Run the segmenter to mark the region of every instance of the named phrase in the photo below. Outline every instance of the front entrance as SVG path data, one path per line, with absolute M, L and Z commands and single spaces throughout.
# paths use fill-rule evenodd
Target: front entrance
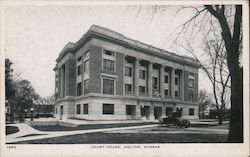
M 176 110 L 178 117 L 182 117 L 183 113 L 183 108 L 176 108 Z
M 150 108 L 149 106 L 141 106 L 141 116 L 143 120 L 146 119 L 144 120 L 149 120 Z
M 63 106 L 60 106 L 60 120 L 62 120 L 63 116 Z
M 162 116 L 162 107 L 154 107 L 154 115 L 155 119 L 160 119 Z

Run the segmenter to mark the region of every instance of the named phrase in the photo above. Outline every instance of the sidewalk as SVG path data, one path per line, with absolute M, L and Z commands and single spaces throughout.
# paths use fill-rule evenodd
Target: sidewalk
M 34 140 L 40 139 L 57 137 L 64 136 L 80 134 L 91 133 L 101 132 L 112 131 L 122 130 L 129 129 L 138 129 L 142 128 L 153 127 L 157 126 L 157 124 L 149 125 L 138 126 L 126 127 L 111 128 L 99 129 L 86 130 L 70 131 L 52 131 L 54 132 L 40 131 L 36 130 L 26 124 L 15 124 L 7 126 L 16 126 L 18 127 L 20 131 L 17 133 L 16 133 L 9 135 L 6 136 L 6 143 L 14 143 L 23 141 Z M 19 137 L 22 136 L 28 135 L 30 134 L 44 134 L 42 135 L 31 136 L 25 137 Z

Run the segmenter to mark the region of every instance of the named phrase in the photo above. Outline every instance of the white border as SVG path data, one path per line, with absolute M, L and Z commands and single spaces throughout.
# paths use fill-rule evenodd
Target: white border
M 51 5 L 109 5 L 113 4 L 118 5 L 147 5 L 158 4 L 179 5 L 190 4 L 188 5 L 209 4 L 218 4 L 222 3 L 227 4 L 243 4 L 243 23 L 244 27 L 243 50 L 244 80 L 244 144 L 147 144 L 150 145 L 157 145 L 161 147 L 158 149 L 151 149 L 147 148 L 137 149 L 111 149 L 107 148 L 103 149 L 92 149 L 90 145 L 81 145 L 77 144 L 71 145 L 58 145 L 52 144 L 34 145 L 30 144 L 26 145 L 15 145 L 16 149 L 8 149 L 5 143 L 5 139 L 4 109 L 4 105 L 1 105 L 1 128 L 4 128 L 0 130 L 1 136 L 1 156 L 17 156 L 21 157 L 23 156 L 27 157 L 40 156 L 105 156 L 113 157 L 122 156 L 145 156 L 143 157 L 152 156 L 221 156 L 249 156 L 249 5 L 247 0 L 241 1 L 237 0 L 217 1 L 156 1 L 85 1 L 14 1 L 11 0 L 7 1 L 0 1 L 1 15 L 1 28 L 0 32 L 1 38 L 1 51 L 0 56 L 1 62 L 1 93 L 0 91 L 1 104 L 5 104 L 5 99 L 4 95 L 5 91 L 4 86 L 4 56 L 5 48 L 4 50 L 5 42 L 4 38 L 5 32 L 5 6 L 28 5 L 42 6 Z M 118 144 L 121 146 L 124 144 Z

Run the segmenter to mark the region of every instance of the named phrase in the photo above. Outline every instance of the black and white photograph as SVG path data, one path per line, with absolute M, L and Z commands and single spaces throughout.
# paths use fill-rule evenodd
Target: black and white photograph
M 143 2 L 135 1 L 119 1 L 86 2 L 35 1 L 29 2 L 1 1 L 1 83 L 1 156 L 93 156 L 100 153 L 96 156 L 210 156 L 249 156 L 249 32 L 249 1 L 223 1 L 215 3 L 199 1 L 174 1 L 168 2 L 147 1 Z M 44 149 L 44 153 L 38 153 Z

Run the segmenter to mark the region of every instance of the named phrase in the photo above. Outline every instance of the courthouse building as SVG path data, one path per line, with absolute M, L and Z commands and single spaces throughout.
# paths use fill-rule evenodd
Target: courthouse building
M 59 119 L 65 119 L 72 118 L 92 120 L 113 120 L 136 119 L 149 120 L 158 119 L 169 115 L 174 111 L 179 112 L 183 117 L 191 119 L 198 118 L 198 72 L 199 66 L 194 59 L 177 55 L 155 47 L 130 39 L 119 33 L 99 26 L 94 25 L 75 43 L 69 42 L 60 53 L 57 59 L 57 63 L 54 69 L 55 73 L 55 93 L 56 97 L 55 110 L 55 116 Z

